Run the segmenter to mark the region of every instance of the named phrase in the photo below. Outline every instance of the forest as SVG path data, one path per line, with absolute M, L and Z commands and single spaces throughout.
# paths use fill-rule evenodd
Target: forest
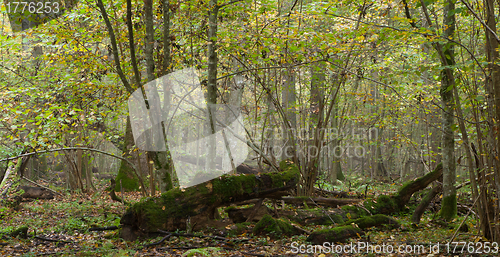
M 500 15 L 500 1 L 442 0 L 161 0 L 2 0 L 0 10 L 0 256 L 499 256 L 500 246 L 500 76 L 497 25 Z

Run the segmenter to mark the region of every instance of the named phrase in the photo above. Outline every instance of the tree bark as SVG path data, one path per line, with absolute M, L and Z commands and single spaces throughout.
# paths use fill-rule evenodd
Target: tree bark
M 415 210 L 413 215 L 411 219 L 413 223 L 419 223 L 421 218 L 421 217 L 430 203 L 434 198 L 435 196 L 441 192 L 442 192 L 442 186 L 443 185 L 439 184 L 434 187 L 428 193 L 422 200 Z
M 441 58 L 441 63 L 444 68 L 441 73 L 441 87 L 440 92 L 443 110 L 442 113 L 443 143 L 442 147 L 443 167 L 443 197 L 440 215 L 444 219 L 449 220 L 453 219 L 457 214 L 457 204 L 455 183 L 456 177 L 456 173 L 454 149 L 454 133 L 453 129 L 454 121 L 454 105 L 453 88 L 455 85 L 455 80 L 452 67 L 455 63 L 453 47 L 454 44 L 449 42 L 444 45 L 437 43 L 436 48 Z M 444 16 L 443 25 L 445 28 L 443 38 L 453 38 L 455 31 L 455 4 L 453 0 L 446 0 L 443 12 Z
M 215 105 L 217 101 L 217 61 L 218 61 L 216 49 L 217 39 L 217 23 L 218 9 L 217 0 L 209 0 L 209 14 L 208 21 L 209 25 L 208 34 L 208 49 L 207 53 L 208 57 L 207 101 L 208 117 L 208 128 L 209 134 L 215 134 L 216 130 L 215 125 L 215 112 L 216 110 Z M 215 137 L 210 137 L 208 163 L 207 170 L 215 170 L 216 144 Z

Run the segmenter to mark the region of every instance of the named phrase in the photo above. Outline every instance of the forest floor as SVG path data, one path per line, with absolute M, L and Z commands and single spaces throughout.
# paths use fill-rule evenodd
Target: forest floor
M 366 235 L 353 239 L 344 244 L 326 248 L 314 247 L 306 242 L 307 235 L 303 235 L 278 239 L 272 239 L 266 236 L 253 236 L 251 230 L 236 234 L 232 233 L 233 227 L 229 226 L 223 231 L 218 230 L 189 233 L 179 230 L 177 236 L 172 236 L 157 245 L 165 235 L 129 242 L 120 239 L 118 230 L 100 231 L 88 231 L 96 227 L 117 226 L 126 208 L 123 204 L 111 201 L 108 193 L 104 190 L 106 186 L 103 182 L 93 194 L 64 192 L 51 200 L 35 200 L 22 202 L 19 210 L 0 207 L 0 236 L 0 256 L 176 256 L 498 256 L 498 254 L 478 254 L 480 246 L 484 246 L 482 239 L 475 236 L 477 232 L 474 213 L 469 216 L 465 222 L 469 228 L 469 232 L 459 232 L 453 241 L 462 243 L 453 243 L 446 245 L 456 231 L 455 227 L 463 221 L 466 215 L 461 215 L 449 225 L 438 221 L 435 214 L 439 205 L 435 202 L 425 213 L 419 225 L 413 225 L 410 221 L 412 210 L 393 216 L 402 224 L 400 228 L 389 231 L 376 229 L 366 231 Z M 394 191 L 401 185 L 395 184 L 390 185 L 381 183 L 376 189 L 367 191 L 369 196 Z M 468 213 L 467 209 L 471 206 L 469 198 L 465 193 L 459 200 L 461 213 Z M 11 232 L 22 226 L 28 226 L 27 238 L 13 237 Z M 124 193 L 125 200 L 133 203 L 140 199 L 140 193 Z M 307 226 L 307 230 L 311 231 L 332 226 Z M 414 195 L 413 204 L 419 201 Z M 298 207 L 288 206 L 284 208 L 294 209 Z M 341 254 L 331 254 L 332 250 Z M 204 235 L 217 237 L 200 237 Z M 227 239 L 221 241 L 220 236 Z

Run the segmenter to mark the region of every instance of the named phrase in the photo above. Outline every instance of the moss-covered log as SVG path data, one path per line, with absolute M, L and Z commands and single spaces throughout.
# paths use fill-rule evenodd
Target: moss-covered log
M 293 221 L 305 226 L 306 225 L 332 225 L 341 224 L 347 221 L 352 219 L 356 219 L 370 214 L 358 206 L 350 205 L 346 205 L 341 208 L 319 209 L 298 209 L 293 211 L 285 210 L 281 210 L 279 213 L 280 216 L 284 216 Z
M 280 238 L 284 236 L 291 236 L 296 235 L 302 233 L 287 221 L 279 219 L 275 219 L 269 215 L 264 215 L 262 219 L 254 226 L 253 233 L 256 235 L 265 235 L 269 236 L 273 238 Z
M 371 216 L 367 216 L 353 220 L 346 221 L 344 225 L 352 224 L 356 224 L 359 228 L 364 229 L 374 227 L 392 229 L 397 228 L 400 226 L 399 222 L 392 218 L 382 214 L 378 214 Z
M 405 206 L 409 201 L 412 195 L 416 192 L 426 188 L 429 184 L 438 179 L 443 175 L 443 168 L 441 163 L 439 163 L 434 170 L 419 178 L 409 182 L 402 186 L 396 195 L 393 197 L 397 205 L 401 208 Z
M 333 243 L 342 243 L 346 242 L 350 238 L 359 237 L 365 233 L 358 227 L 354 225 L 344 225 L 346 226 L 341 226 L 329 229 L 324 229 L 313 232 L 307 239 L 307 241 L 318 245 L 322 245 L 326 242 Z
M 283 197 L 278 200 L 282 200 L 287 203 L 293 204 L 297 204 L 301 205 L 306 204 L 310 206 L 322 205 L 334 207 L 340 206 L 357 203 L 361 201 L 362 200 L 356 199 L 347 199 L 329 198 L 319 197 L 315 198 L 307 197 Z
M 231 203 L 256 198 L 265 198 L 267 195 L 282 191 L 288 190 L 296 186 L 299 176 L 297 169 L 288 169 L 282 172 L 276 172 L 257 175 L 228 175 L 208 181 L 204 183 L 191 187 L 183 189 L 177 188 L 170 190 L 158 197 L 144 199 L 132 206 L 123 216 L 121 222 L 123 224 L 122 237 L 129 239 L 133 239 L 138 231 L 146 232 L 157 232 L 159 229 L 169 231 L 174 231 L 178 229 L 186 229 L 188 222 L 194 230 L 202 228 L 214 218 L 214 213 L 217 207 Z
M 373 214 L 388 214 L 396 212 L 403 210 L 410 199 L 414 193 L 421 190 L 425 188 L 434 181 L 439 179 L 442 175 L 443 170 L 440 162 L 434 170 L 419 178 L 408 182 L 400 188 L 396 194 L 391 196 L 383 195 L 379 196 L 376 200 L 370 199 L 365 201 L 364 204 L 365 208 L 369 210 Z

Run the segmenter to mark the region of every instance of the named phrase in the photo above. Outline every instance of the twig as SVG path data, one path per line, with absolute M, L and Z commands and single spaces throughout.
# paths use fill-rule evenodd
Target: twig
M 371 215 L 373 215 L 370 211 L 361 205 L 355 205 L 358 207 L 364 210 L 370 214 Z
M 472 209 L 469 209 L 469 211 L 456 230 L 454 234 L 450 240 L 449 243 L 453 242 L 453 241 L 457 235 L 458 233 L 458 232 L 468 217 L 472 211 Z M 472 208 L 474 207 L 477 201 L 481 195 L 483 191 L 481 191 L 479 195 L 476 198 L 472 206 Z
M 149 243 L 151 244 L 144 245 L 144 247 L 149 247 L 158 245 L 162 243 L 167 239 L 168 239 L 172 236 L 170 233 L 168 234 L 159 241 L 154 243 Z

